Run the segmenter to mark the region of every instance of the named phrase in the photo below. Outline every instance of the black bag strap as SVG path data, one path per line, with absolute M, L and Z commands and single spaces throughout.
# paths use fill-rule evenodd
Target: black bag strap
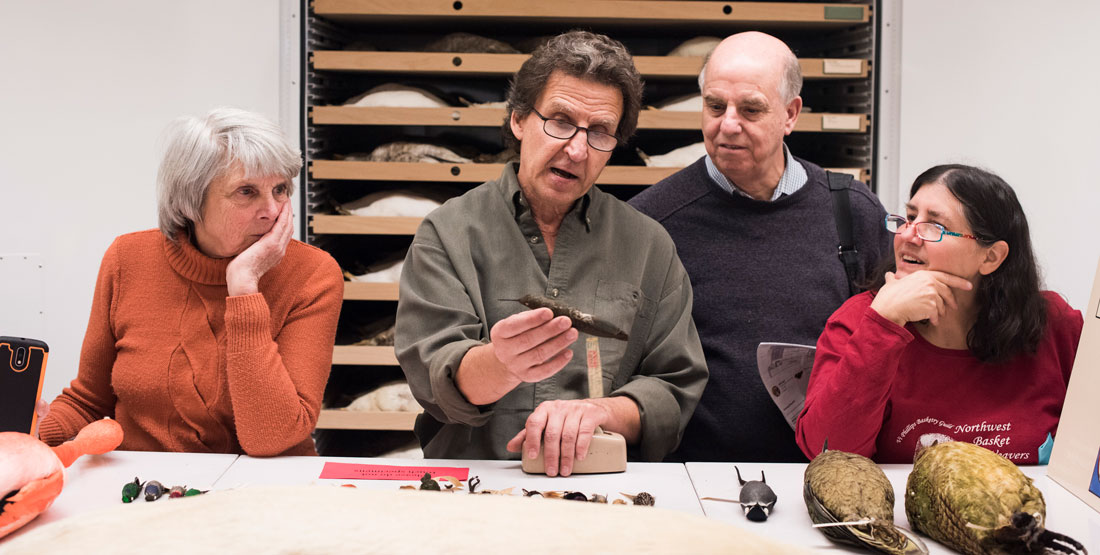
M 855 246 L 851 210 L 850 193 L 850 186 L 854 179 L 850 174 L 827 171 L 828 180 L 832 201 L 835 223 L 839 239 L 838 255 L 844 267 L 847 276 L 850 295 L 854 295 L 860 291 L 856 283 L 859 279 L 858 272 L 858 252 Z

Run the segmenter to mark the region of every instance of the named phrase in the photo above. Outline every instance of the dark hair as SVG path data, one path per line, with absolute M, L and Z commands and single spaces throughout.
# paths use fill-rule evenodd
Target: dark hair
M 916 178 L 910 190 L 911 199 L 923 185 L 941 182 L 963 207 L 963 214 L 973 233 L 982 245 L 988 246 L 1000 240 L 1008 243 L 1009 253 L 998 269 L 980 280 L 976 293 L 978 309 L 977 320 L 967 335 L 967 345 L 972 354 L 982 362 L 995 363 L 1007 361 L 1020 354 L 1035 353 L 1046 329 L 1046 302 L 1039 291 L 1041 282 L 1030 239 L 1029 225 L 1023 210 L 1012 188 L 1000 177 L 990 172 L 968 165 L 950 164 L 936 166 L 925 171 Z M 882 271 L 872 289 L 878 290 L 884 283 Z M 892 271 L 895 267 L 892 256 L 886 271 Z
M 614 87 L 620 90 L 623 98 L 623 111 L 615 134 L 622 143 L 632 137 L 636 129 L 638 114 L 640 110 L 643 85 L 630 53 L 621 43 L 604 35 L 578 30 L 573 30 L 555 37 L 539 47 L 512 78 L 507 93 L 507 111 L 502 130 L 507 145 L 518 149 L 518 141 L 511 130 L 510 121 L 513 111 L 521 118 L 530 114 L 552 73 L 560 70 L 567 75 Z

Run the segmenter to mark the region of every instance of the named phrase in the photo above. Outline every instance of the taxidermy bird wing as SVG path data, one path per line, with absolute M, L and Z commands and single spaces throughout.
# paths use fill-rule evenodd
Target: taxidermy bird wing
M 896 526 L 888 521 L 875 521 L 871 519 L 855 521 L 843 521 L 822 504 L 807 481 L 804 486 L 804 497 L 813 522 L 817 524 L 823 524 L 829 527 L 831 533 L 826 535 L 836 540 L 890 555 L 929 555 L 928 549 L 921 539 L 911 532 Z M 854 522 L 851 524 L 844 524 L 844 522 Z

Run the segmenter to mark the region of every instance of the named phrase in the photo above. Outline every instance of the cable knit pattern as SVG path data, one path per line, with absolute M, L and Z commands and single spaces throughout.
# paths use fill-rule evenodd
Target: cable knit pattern
M 225 276 L 230 259 L 211 259 L 195 249 L 188 241 L 169 242 L 157 229 L 119 236 L 106 252 L 99 272 L 77 377 L 51 405 L 50 414 L 40 424 L 40 437 L 52 446 L 65 441 L 90 422 L 109 416 L 119 421 L 126 434 L 121 449 L 237 453 L 259 456 L 316 454 L 310 435 L 314 429 L 331 363 L 332 347 L 342 299 L 343 284 L 339 266 L 325 251 L 292 240 L 282 261 L 261 278 L 257 294 L 228 297 Z

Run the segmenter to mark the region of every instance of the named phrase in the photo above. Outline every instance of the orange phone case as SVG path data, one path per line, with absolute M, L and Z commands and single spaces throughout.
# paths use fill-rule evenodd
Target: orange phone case
M 36 404 L 41 395 L 44 373 L 49 351 L 46 343 L 38 340 L 23 338 L 2 336 L 0 340 L 0 432 L 13 431 L 34 434 L 37 426 Z

